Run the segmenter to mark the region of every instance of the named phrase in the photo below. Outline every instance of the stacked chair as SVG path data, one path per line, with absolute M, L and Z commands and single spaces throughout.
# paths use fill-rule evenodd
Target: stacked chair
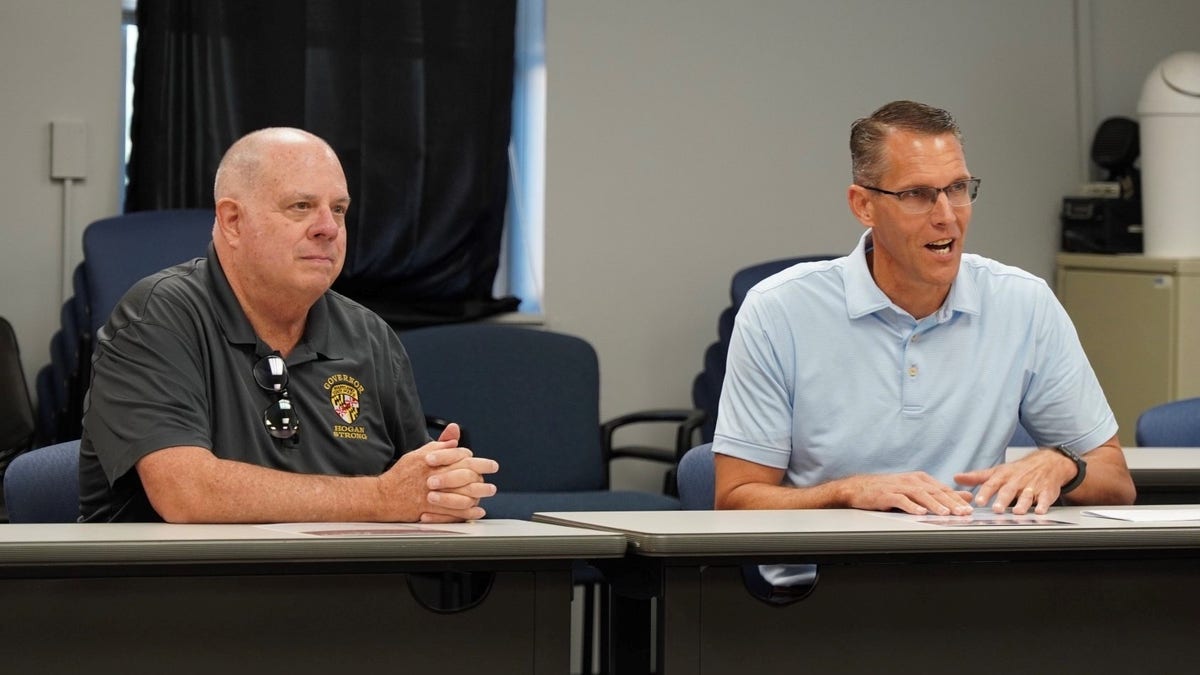
M 35 383 L 38 400 L 36 445 L 48 445 L 80 438 L 84 397 L 90 380 L 90 363 L 96 332 L 107 320 L 112 310 L 125 292 L 140 279 L 172 265 L 205 255 L 211 237 L 213 211 L 205 209 L 186 209 L 136 212 L 95 221 L 85 229 L 83 237 L 84 260 L 73 273 L 73 295 L 63 304 L 60 314 L 61 327 L 51 338 L 49 363 L 37 372 Z
M 736 315 L 748 292 L 754 285 L 768 277 L 799 263 L 828 260 L 838 256 L 830 254 L 820 254 L 767 261 L 748 266 L 737 271 L 731 279 L 730 290 L 730 305 L 723 309 L 718 318 L 718 340 L 707 347 L 703 360 L 704 369 L 694 378 L 692 392 L 693 403 L 698 410 L 704 411 L 704 422 L 699 430 L 701 442 L 711 443 L 717 418 L 717 410 L 724 378 L 727 354 Z M 692 445 L 690 438 L 684 446 L 676 449 L 680 458 Z

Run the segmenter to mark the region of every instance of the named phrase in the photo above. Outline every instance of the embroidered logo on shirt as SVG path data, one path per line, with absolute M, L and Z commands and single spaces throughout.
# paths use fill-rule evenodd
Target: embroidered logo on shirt
M 343 374 L 335 374 L 327 379 L 324 384 L 324 388 L 329 392 L 330 400 L 334 413 L 348 425 L 353 425 L 359 415 L 361 397 L 365 391 L 363 386 L 353 377 Z M 349 438 L 363 440 L 367 439 L 364 426 L 333 425 L 333 436 L 340 438 Z
M 358 392 L 351 386 L 344 384 L 333 385 L 330 394 L 330 400 L 336 414 L 349 424 L 353 423 L 357 418 L 359 411 L 359 403 Z

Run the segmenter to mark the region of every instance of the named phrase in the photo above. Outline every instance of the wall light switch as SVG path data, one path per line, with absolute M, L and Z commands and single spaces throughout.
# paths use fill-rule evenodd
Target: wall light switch
M 81 121 L 51 121 L 51 160 L 50 167 L 52 179 L 85 179 L 87 171 L 87 135 L 85 123 Z

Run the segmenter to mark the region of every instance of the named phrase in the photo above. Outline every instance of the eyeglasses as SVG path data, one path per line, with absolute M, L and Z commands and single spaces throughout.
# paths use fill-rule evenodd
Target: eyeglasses
M 263 411 L 263 423 L 270 435 L 279 439 L 291 439 L 298 433 L 300 424 L 295 412 L 286 387 L 289 381 L 288 371 L 284 359 L 277 354 L 271 354 L 259 360 L 252 369 L 256 383 L 263 389 L 276 394 L 277 400 Z
M 928 187 L 917 187 L 895 192 L 867 185 L 859 185 L 865 189 L 895 197 L 898 201 L 902 210 L 910 214 L 924 214 L 930 212 L 936 204 L 940 193 L 945 193 L 950 206 L 960 207 L 972 204 L 977 199 L 981 178 L 971 178 L 966 180 L 958 181 L 942 188 Z

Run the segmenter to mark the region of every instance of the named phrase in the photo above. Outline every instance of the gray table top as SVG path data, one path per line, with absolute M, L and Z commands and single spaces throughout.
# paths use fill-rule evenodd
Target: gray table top
M 536 521 L 625 533 L 635 553 L 648 556 L 792 555 L 797 554 L 818 555 L 939 552 L 1200 549 L 1200 506 L 1156 506 L 1121 507 L 1140 511 L 1189 509 L 1195 511 L 1196 520 L 1165 522 L 1134 522 L 1084 515 L 1084 511 L 1101 507 L 1056 507 L 1039 519 L 1047 525 L 1008 515 L 1005 519 L 1017 521 L 1009 524 L 990 523 L 991 510 L 978 510 L 978 519 L 924 517 L 847 509 L 756 511 L 599 512 L 555 512 L 534 514 Z
M 0 564 L 91 564 L 304 561 L 392 561 L 569 559 L 619 557 L 626 551 L 625 538 L 619 534 L 514 520 L 486 520 L 468 523 L 427 525 L 364 523 L 325 523 L 262 525 L 185 525 L 156 523 L 64 524 L 0 524 Z

